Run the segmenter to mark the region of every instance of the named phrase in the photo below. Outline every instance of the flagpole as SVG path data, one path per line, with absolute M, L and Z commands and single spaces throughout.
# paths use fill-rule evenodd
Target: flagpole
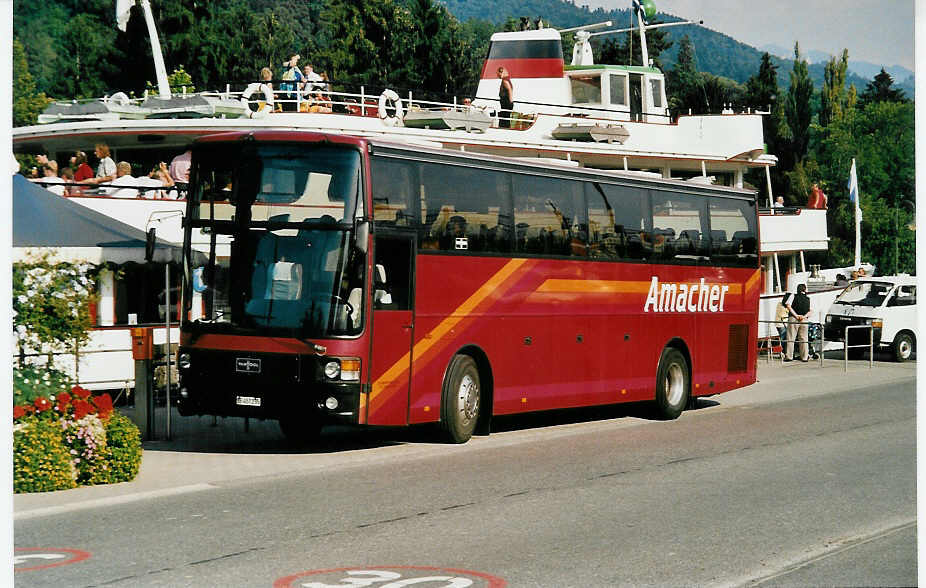
M 855 230 L 855 246 L 854 267 L 860 267 L 861 263 L 861 234 L 860 229 L 861 219 L 860 200 L 857 178 L 856 161 L 853 157 L 850 172 L 848 184 L 849 193 L 849 197 L 854 206 Z

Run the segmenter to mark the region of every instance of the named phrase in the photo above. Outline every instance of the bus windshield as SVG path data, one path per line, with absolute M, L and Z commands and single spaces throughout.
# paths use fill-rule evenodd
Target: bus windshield
M 269 145 L 234 143 L 196 151 L 189 206 L 191 231 L 203 235 L 200 241 L 208 241 L 207 264 L 189 269 L 190 297 L 195 310 L 197 296 L 201 297 L 202 317 L 197 320 L 198 328 L 229 332 L 237 330 L 303 338 L 358 334 L 361 329 L 364 270 L 364 253 L 355 244 L 355 219 L 363 216 L 360 188 L 360 153 L 354 149 L 329 146 L 295 150 Z

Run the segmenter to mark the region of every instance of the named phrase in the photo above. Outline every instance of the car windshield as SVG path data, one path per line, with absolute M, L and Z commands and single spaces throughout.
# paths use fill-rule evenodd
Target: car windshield
M 866 281 L 857 281 L 849 285 L 837 298 L 836 302 L 849 305 L 877 307 L 882 305 L 893 287 L 891 283 L 886 282 Z

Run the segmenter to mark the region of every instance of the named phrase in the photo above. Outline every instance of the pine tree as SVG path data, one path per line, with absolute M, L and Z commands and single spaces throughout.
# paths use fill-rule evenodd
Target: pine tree
M 859 97 L 859 101 L 863 106 L 869 104 L 877 102 L 908 102 L 903 90 L 892 88 L 893 80 L 891 76 L 882 68 L 872 81 L 867 84 L 865 90 Z
M 811 100 L 813 93 L 813 83 L 809 76 L 807 63 L 801 56 L 798 43 L 795 42 L 793 67 L 790 76 L 790 88 L 786 99 L 784 111 L 790 135 L 789 149 L 778 154 L 783 163 L 781 170 L 785 171 L 793 169 L 794 165 L 806 156 L 810 141 L 810 126 L 812 118 Z
M 24 47 L 18 39 L 13 39 L 13 46 L 12 84 L 13 98 L 13 126 L 22 126 L 36 124 L 38 116 L 44 109 L 50 101 L 44 94 L 36 91 L 36 84 L 29 70 L 28 63 Z

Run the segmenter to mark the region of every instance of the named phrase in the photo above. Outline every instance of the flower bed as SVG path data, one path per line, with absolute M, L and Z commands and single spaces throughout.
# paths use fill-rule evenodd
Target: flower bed
M 66 489 L 82 485 L 113 483 L 131 480 L 137 475 L 141 459 L 141 443 L 138 428 L 127 418 L 113 411 L 111 396 L 107 394 L 93 396 L 89 390 L 76 386 L 71 391 L 49 396 L 14 392 L 15 404 L 13 408 L 14 460 L 14 492 L 36 492 Z

